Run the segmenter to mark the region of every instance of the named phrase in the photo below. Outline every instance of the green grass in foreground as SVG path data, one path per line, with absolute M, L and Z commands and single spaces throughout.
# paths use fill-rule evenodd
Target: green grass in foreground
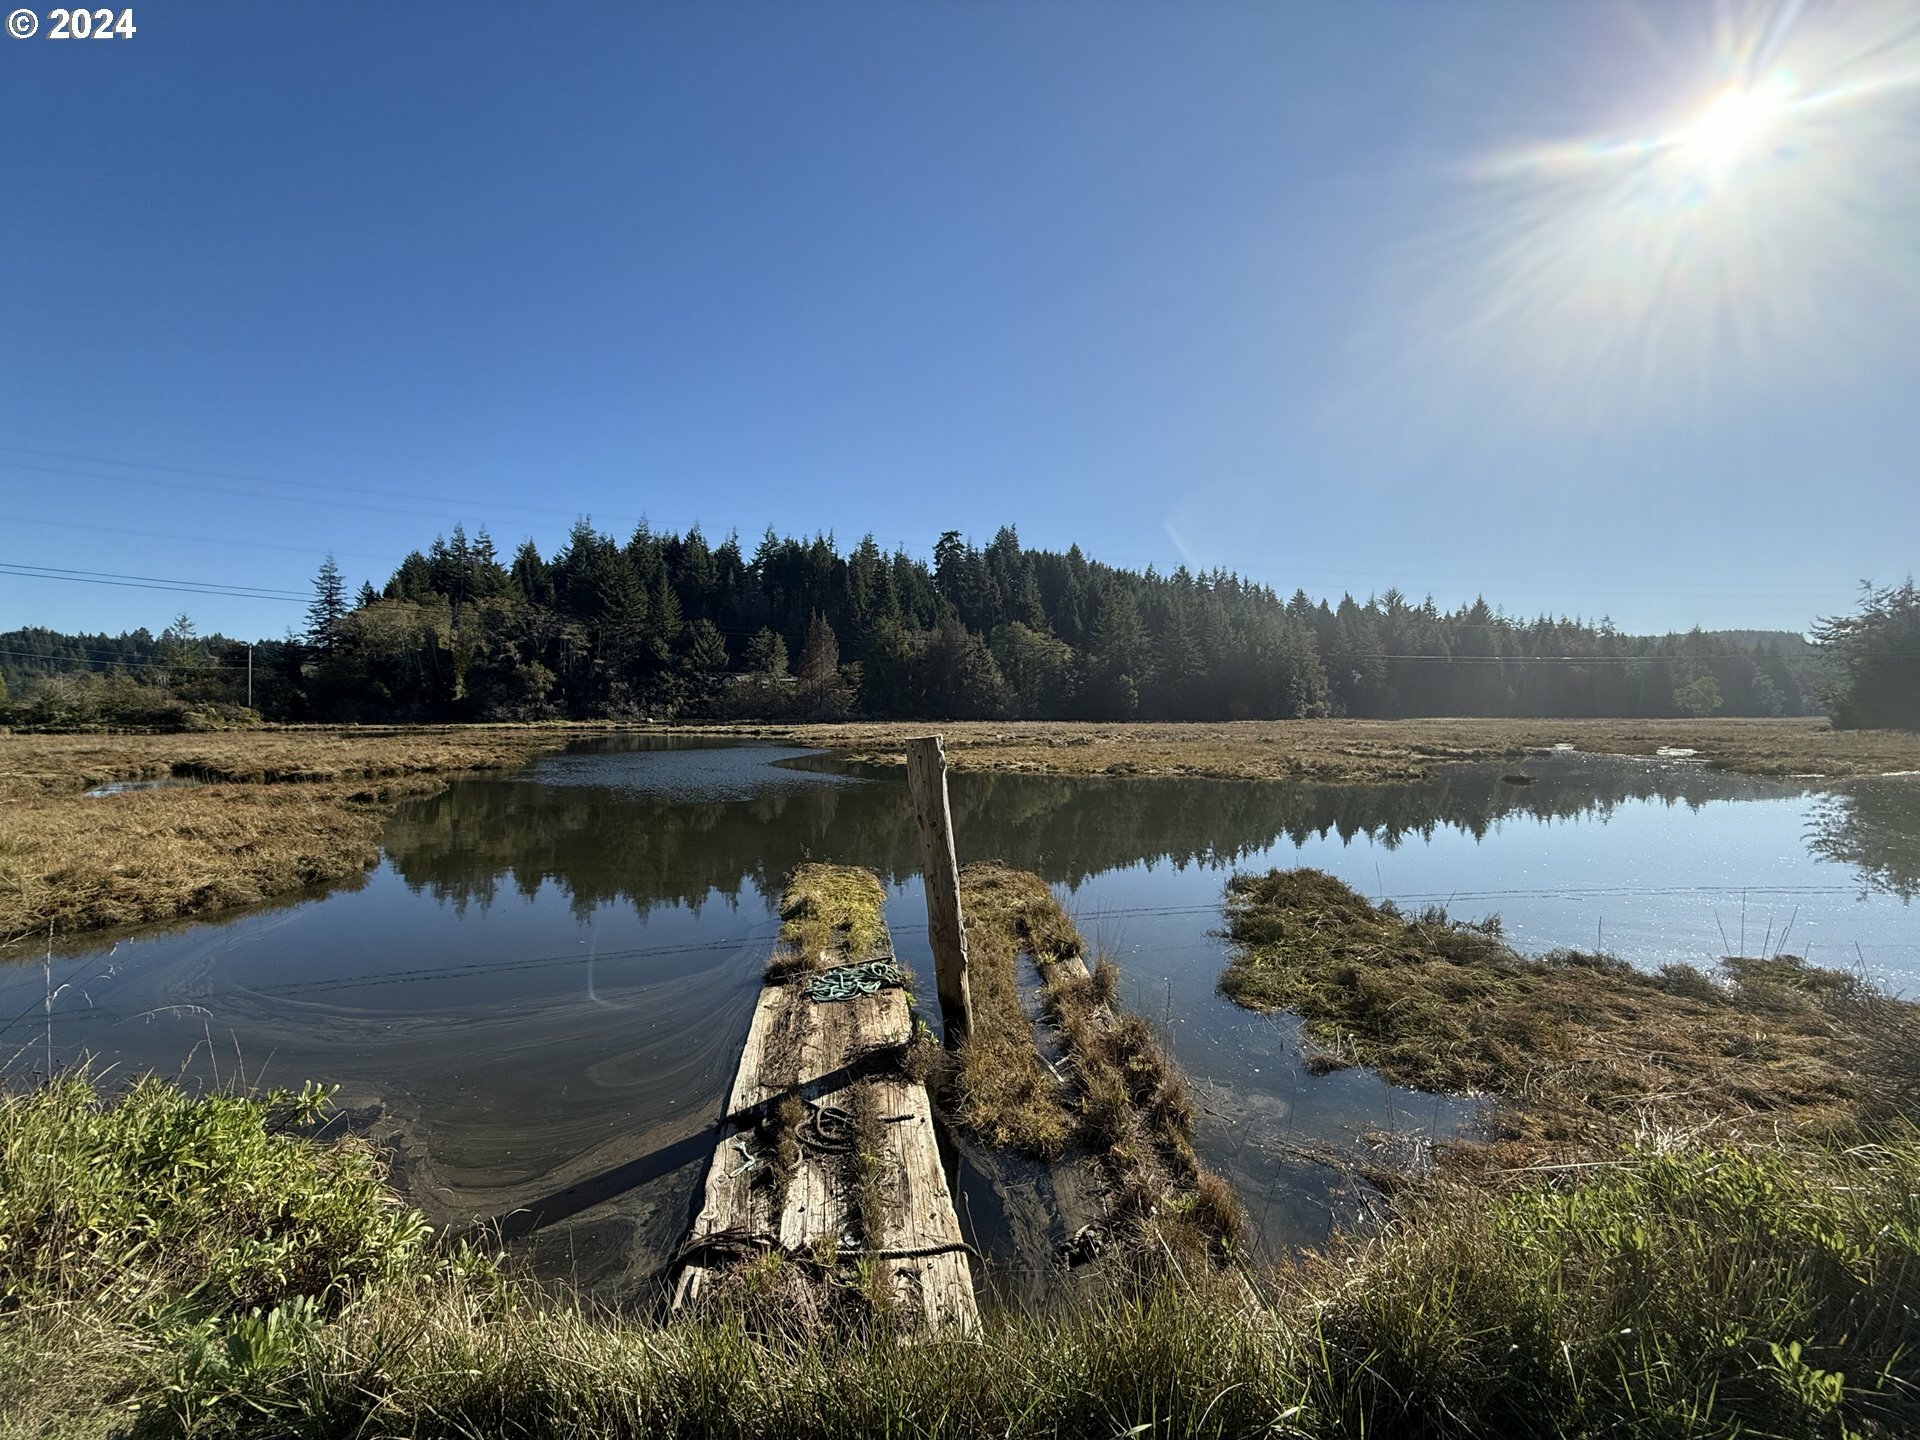
M 441 1250 L 384 1186 L 376 1157 L 355 1141 L 317 1147 L 282 1128 L 314 1110 L 318 1096 L 193 1099 L 153 1081 L 114 1099 L 75 1079 L 0 1100 L 0 1426 L 5 1436 L 139 1434 L 569 1436 L 824 1435 L 1899 1435 L 1920 1427 L 1913 1347 L 1920 1296 L 1920 1134 L 1905 1129 L 1876 1145 L 1785 1152 L 1639 1148 L 1562 1186 L 1546 1181 L 1502 1197 L 1444 1185 L 1414 1197 L 1390 1226 L 1261 1280 L 1259 1305 L 1237 1287 L 1175 1284 L 1062 1311 L 990 1317 L 978 1336 L 905 1343 L 892 1332 L 800 1333 L 774 1314 L 666 1328 L 550 1300 L 470 1252 Z

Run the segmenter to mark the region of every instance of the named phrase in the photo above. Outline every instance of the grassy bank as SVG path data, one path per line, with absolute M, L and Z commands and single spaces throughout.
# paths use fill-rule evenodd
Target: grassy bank
M 45 938 L 50 923 L 58 933 L 204 914 L 354 875 L 372 861 L 383 819 L 398 801 L 437 790 L 448 774 L 519 766 L 535 753 L 563 744 L 569 732 L 551 727 L 468 727 L 374 731 L 236 731 L 202 735 L 0 735 L 0 946 Z M 189 779 L 193 785 L 89 797 L 84 792 L 110 783 Z
M 1228 889 L 1228 933 L 1236 948 L 1220 983 L 1230 997 L 1253 1008 L 1290 1010 L 1305 1017 L 1322 1066 L 1362 1063 L 1401 1083 L 1434 1090 L 1487 1092 L 1506 1101 L 1491 1123 L 1510 1140 L 1603 1155 L 1651 1125 L 1721 1138 L 1863 1134 L 1892 1119 L 1920 1115 L 1920 1005 L 1884 997 L 1853 974 L 1813 967 L 1787 955 L 1728 958 L 1714 975 L 1684 964 L 1645 974 L 1612 957 L 1569 951 L 1526 957 L 1504 942 L 1496 920 L 1468 925 L 1433 909 L 1415 917 L 1370 901 L 1330 874 L 1303 869 L 1234 878 Z
M 1149 1292 L 1050 1311 L 989 1315 L 977 1337 L 906 1345 L 886 1329 L 824 1333 L 767 1310 L 672 1327 L 585 1309 L 512 1280 L 481 1254 L 439 1246 L 383 1186 L 377 1156 L 353 1141 L 318 1147 L 291 1131 L 317 1096 L 192 1099 L 153 1083 L 116 1100 L 72 1080 L 0 1103 L 0 1432 L 10 1439 L 138 1434 L 603 1436 L 1106 1435 L 1895 1435 L 1920 1424 L 1910 1353 L 1920 1304 L 1920 1136 L 1907 1129 L 1852 1148 L 1637 1149 L 1575 1179 L 1498 1196 L 1443 1184 L 1413 1199 L 1387 1228 L 1257 1279 L 1257 1291 L 1170 1280 Z
M 1691 749 L 1710 766 L 1762 776 L 1807 775 L 1841 777 L 1920 769 L 1920 733 L 1888 730 L 1833 731 L 1823 719 L 1584 720 L 1436 719 L 1404 720 L 1309 720 L 1224 723 L 965 722 L 869 723 L 695 727 L 709 733 L 745 734 L 831 749 L 863 763 L 902 765 L 905 738 L 937 732 L 946 736 L 949 764 L 958 769 L 1082 775 L 1147 775 L 1350 783 L 1422 780 L 1450 762 L 1517 760 L 1564 742 L 1586 753 L 1652 756 L 1663 748 Z

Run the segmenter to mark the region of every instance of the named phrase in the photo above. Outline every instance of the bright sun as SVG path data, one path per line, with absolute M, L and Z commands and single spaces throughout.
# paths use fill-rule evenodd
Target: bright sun
M 1731 166 L 1761 147 L 1786 111 L 1790 86 L 1779 78 L 1755 87 L 1731 86 L 1715 97 L 1694 121 L 1682 129 L 1673 137 L 1682 151 L 1696 162 L 1717 170 Z

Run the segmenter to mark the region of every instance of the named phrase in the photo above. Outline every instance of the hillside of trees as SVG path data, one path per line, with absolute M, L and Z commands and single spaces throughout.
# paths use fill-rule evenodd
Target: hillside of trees
M 829 537 L 781 538 L 769 531 L 755 548 L 639 528 L 623 542 L 582 521 L 551 557 L 526 541 L 509 556 L 459 528 L 408 556 L 390 577 L 352 589 L 329 557 L 301 631 L 253 647 L 252 706 L 269 719 L 367 721 L 619 716 L 1029 718 L 1208 720 L 1297 717 L 1798 715 L 1818 711 L 1823 653 L 1793 635 L 1745 632 L 1626 636 L 1604 621 L 1509 617 L 1479 601 L 1450 610 L 1391 590 L 1363 601 L 1282 594 L 1228 572 L 1131 571 L 1067 552 L 1027 549 L 1009 527 L 983 547 L 943 534 L 929 563 L 864 539 L 844 554 Z M 138 707 L 211 721 L 246 698 L 246 643 L 197 633 L 184 615 L 160 634 L 66 636 L 33 628 L 0 634 L 0 666 L 15 723 L 88 723 Z

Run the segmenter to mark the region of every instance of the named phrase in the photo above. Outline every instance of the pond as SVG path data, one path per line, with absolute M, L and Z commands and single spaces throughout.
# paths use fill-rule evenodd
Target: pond
M 50 1019 L 38 961 L 0 972 L 0 1052 L 14 1073 L 73 1060 L 250 1085 L 320 1079 L 341 1085 L 342 1121 L 393 1147 L 397 1182 L 441 1225 L 497 1218 L 537 1267 L 613 1299 L 639 1298 L 682 1235 L 774 934 L 782 878 L 806 859 L 869 865 L 886 881 L 896 946 L 932 999 L 916 832 L 900 773 L 849 770 L 794 749 L 633 736 L 550 757 L 513 776 L 464 779 L 394 815 L 378 867 L 358 880 L 209 923 L 138 931 L 55 954 Z M 1217 995 L 1221 888 L 1233 869 L 1313 864 L 1410 908 L 1438 902 L 1469 918 L 1497 912 L 1522 948 L 1600 944 L 1641 966 L 1782 948 L 1920 992 L 1920 778 L 1826 784 L 1733 778 L 1688 762 L 1555 755 L 1529 761 L 1527 785 L 1501 779 L 1504 768 L 1454 767 L 1424 785 L 1363 787 L 957 773 L 950 784 L 960 855 L 1033 869 L 1053 883 L 1089 938 L 1120 961 L 1123 1002 L 1152 1019 L 1196 1085 L 1203 1157 L 1239 1188 L 1268 1252 L 1316 1241 L 1370 1203 L 1338 1159 L 1442 1137 L 1472 1122 L 1472 1103 L 1399 1090 L 1358 1069 L 1315 1078 L 1302 1067 L 1291 1020 L 1240 1012 Z M 1009 1239 L 1006 1199 L 962 1169 L 958 1199 L 1005 1292 L 1029 1287 L 1034 1255 Z

